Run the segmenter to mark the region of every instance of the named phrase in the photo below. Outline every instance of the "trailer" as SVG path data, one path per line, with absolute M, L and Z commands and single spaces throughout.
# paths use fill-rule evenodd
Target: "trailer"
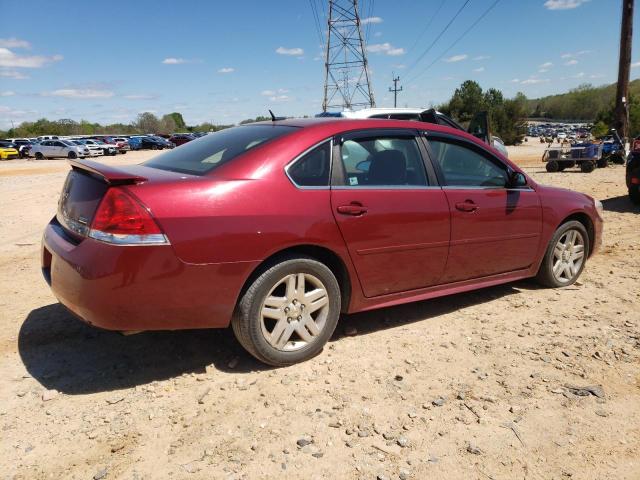
M 603 144 L 584 143 L 571 146 L 566 144 L 558 147 L 548 147 L 545 151 L 542 157 L 542 161 L 546 163 L 546 170 L 549 172 L 556 172 L 565 170 L 567 168 L 578 166 L 582 172 L 589 173 L 602 164 L 603 152 Z

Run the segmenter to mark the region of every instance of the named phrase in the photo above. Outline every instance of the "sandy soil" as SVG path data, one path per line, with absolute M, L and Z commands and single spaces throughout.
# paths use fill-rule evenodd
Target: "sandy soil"
M 547 174 L 539 160 L 544 146 L 533 141 L 509 152 L 538 181 L 583 191 L 602 200 L 607 213 L 604 250 L 590 260 L 578 285 L 560 290 L 546 290 L 529 281 L 342 318 L 335 335 L 323 353 L 307 363 L 284 369 L 267 369 L 242 351 L 229 331 L 194 331 L 147 333 L 129 337 L 93 329 L 74 319 L 56 302 L 40 274 L 39 245 L 42 228 L 52 215 L 68 167 L 65 161 L 8 161 L 0 164 L 0 478 L 108 478 L 232 479 L 237 478 L 363 479 L 432 478 L 463 479 L 640 478 L 640 211 L 627 202 L 623 167 L 617 166 L 585 174 L 574 171 Z M 120 165 L 142 161 L 149 153 L 132 153 L 103 161 Z M 587 391 L 571 390 L 567 386 L 598 386 Z

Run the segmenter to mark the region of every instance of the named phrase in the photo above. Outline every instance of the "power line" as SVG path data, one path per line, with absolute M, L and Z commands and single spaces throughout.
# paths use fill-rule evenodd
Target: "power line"
M 433 47 L 444 34 L 455 20 L 468 4 L 471 0 L 466 0 L 462 6 L 461 6 L 456 13 L 443 29 L 433 41 L 427 48 L 419 57 L 407 70 L 407 72 L 411 71 L 426 55 Z
M 437 62 L 441 59 L 454 47 L 481 21 L 486 17 L 501 0 L 495 0 L 493 4 L 489 8 L 483 12 L 484 13 L 460 35 L 456 40 L 425 68 L 419 73 L 410 78 L 405 84 L 411 83 L 424 74 L 428 70 Z
M 410 54 L 415 48 L 418 44 L 422 37 L 428 30 L 431 25 L 437 16 L 443 6 L 445 2 L 445 0 L 441 0 L 441 2 L 435 12 L 432 16 L 430 20 L 421 32 L 416 39 L 414 43 L 410 48 L 407 53 Z
M 393 84 L 394 84 L 393 88 L 389 87 L 389 92 L 392 92 L 394 95 L 394 108 L 398 107 L 397 106 L 397 94 L 403 90 L 403 86 L 398 87 L 397 85 L 400 80 L 399 76 L 395 77 L 392 77 Z
M 309 0 L 309 4 L 311 8 L 314 21 L 315 28 L 318 35 L 319 40 L 321 44 L 324 43 L 324 37 L 323 37 L 317 10 L 316 9 L 315 1 L 313 0 Z

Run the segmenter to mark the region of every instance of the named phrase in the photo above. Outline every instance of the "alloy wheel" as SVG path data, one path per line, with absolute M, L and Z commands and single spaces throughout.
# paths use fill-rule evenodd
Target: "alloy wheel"
M 281 351 L 295 351 L 305 347 L 311 343 L 319 336 L 326 324 L 329 311 L 329 299 L 326 287 L 316 276 L 306 273 L 289 274 L 276 283 L 266 296 L 261 306 L 260 312 L 262 333 L 266 341 L 274 348 Z
M 553 258 L 553 274 L 556 280 L 561 283 L 570 283 L 580 271 L 584 261 L 585 249 L 585 242 L 582 232 L 575 229 L 570 229 L 563 233 L 554 247 Z

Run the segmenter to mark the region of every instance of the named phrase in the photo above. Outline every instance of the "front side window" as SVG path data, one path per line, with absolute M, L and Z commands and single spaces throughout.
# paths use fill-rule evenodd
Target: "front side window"
M 443 176 L 445 185 L 450 186 L 495 187 L 503 187 L 507 186 L 508 175 L 506 169 L 496 162 L 468 147 L 438 139 L 428 139 L 435 162 L 439 166 Z
M 278 125 L 248 125 L 226 129 L 186 143 L 178 149 L 170 150 L 142 164 L 154 168 L 196 175 L 202 175 L 231 160 L 251 149 L 268 141 L 296 131 L 297 127 Z
M 405 186 L 424 186 L 428 185 L 427 179 L 421 154 L 417 143 L 414 137 L 374 136 L 350 139 L 343 142 L 341 148 L 341 158 L 345 176 L 345 185 L 355 187 L 362 186 L 366 187 Z
M 298 186 L 309 187 L 328 186 L 329 182 L 331 157 L 331 142 L 327 141 L 304 155 L 288 168 L 287 172 L 292 181 Z

